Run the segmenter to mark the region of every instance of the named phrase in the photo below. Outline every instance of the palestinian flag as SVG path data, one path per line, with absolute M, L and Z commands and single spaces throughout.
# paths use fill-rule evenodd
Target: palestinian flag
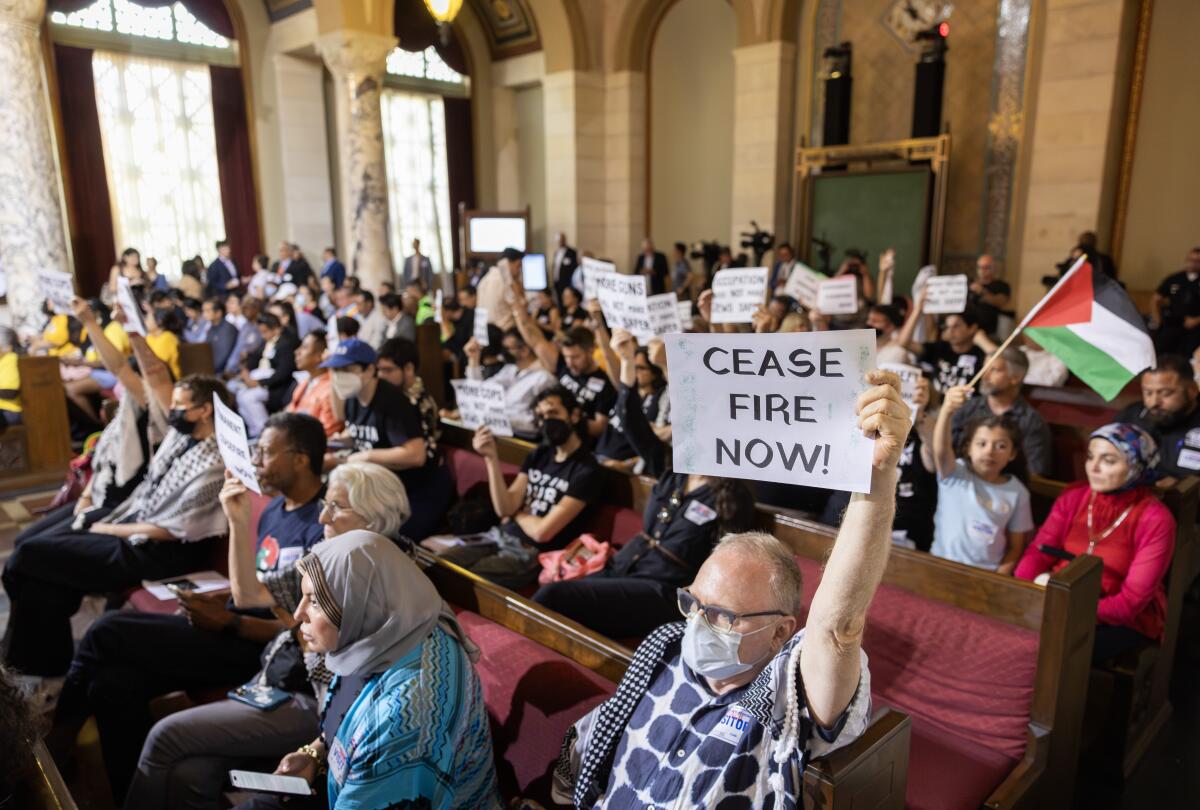
M 1133 378 L 1155 364 L 1155 351 L 1142 317 L 1128 296 L 1116 281 L 1103 274 L 1095 273 L 1085 257 L 1080 257 L 1067 273 L 1033 309 L 1019 327 L 1038 344 L 1061 359 L 1071 371 L 1107 400 L 1111 401 Z

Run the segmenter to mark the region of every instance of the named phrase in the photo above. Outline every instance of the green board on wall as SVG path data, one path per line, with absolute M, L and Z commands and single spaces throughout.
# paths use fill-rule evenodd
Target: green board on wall
M 918 168 L 875 172 L 830 172 L 814 175 L 809 179 L 809 232 L 804 239 L 822 239 L 831 244 L 830 269 L 835 272 L 847 248 L 856 248 L 866 253 L 872 273 L 876 272 L 880 254 L 890 246 L 896 250 L 895 295 L 908 294 L 917 271 L 927 263 L 931 179 L 932 175 L 927 166 Z M 822 270 L 816 243 L 810 241 L 801 247 L 802 256 L 807 247 L 808 264 Z

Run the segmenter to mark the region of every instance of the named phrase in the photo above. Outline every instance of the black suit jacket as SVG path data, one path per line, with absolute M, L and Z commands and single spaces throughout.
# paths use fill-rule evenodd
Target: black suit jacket
M 210 345 L 213 354 L 214 368 L 219 373 L 224 369 L 237 343 L 239 332 L 236 326 L 223 318 L 218 325 L 209 329 L 206 340 Z
M 653 255 L 653 269 L 650 279 L 650 287 L 648 294 L 653 295 L 662 293 L 666 291 L 666 280 L 668 273 L 668 266 L 665 254 L 655 251 Z M 633 264 L 633 274 L 644 274 L 643 261 L 643 254 L 639 252 L 635 257 Z
M 281 410 L 289 403 L 291 390 L 295 382 L 293 376 L 296 369 L 294 354 L 299 342 L 291 330 L 284 329 L 276 344 L 275 355 L 271 361 L 272 373 L 270 378 L 258 383 L 268 390 L 267 409 L 272 413 Z M 247 356 L 246 368 L 252 371 L 258 367 L 265 349 L 265 345 L 256 349 Z
M 578 265 L 578 255 L 576 250 L 568 246 L 565 249 L 560 267 L 556 269 L 553 264 L 558 250 L 547 257 L 548 265 L 548 273 L 552 276 L 549 280 L 552 287 L 558 294 L 560 302 L 562 291 L 572 283 L 572 277 Z

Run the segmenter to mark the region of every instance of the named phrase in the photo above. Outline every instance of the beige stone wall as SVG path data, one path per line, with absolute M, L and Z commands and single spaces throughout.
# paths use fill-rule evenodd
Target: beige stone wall
M 1126 113 L 1132 49 L 1136 24 L 1134 0 L 1051 0 L 1035 24 L 1041 32 L 1031 49 L 1032 61 L 1025 135 L 1027 170 L 1016 228 L 1020 246 L 1018 274 L 1008 273 L 1015 283 L 1018 309 L 1026 310 L 1046 292 L 1038 279 L 1054 270 L 1083 230 L 1097 230 L 1102 250 L 1107 247 Z
M 1133 162 L 1123 246 L 1118 260 L 1121 276 L 1132 289 L 1154 289 L 1167 274 L 1178 270 L 1188 249 L 1200 243 L 1200 62 L 1196 58 L 1194 38 L 1200 27 L 1200 2 L 1161 0 L 1154 7 Z

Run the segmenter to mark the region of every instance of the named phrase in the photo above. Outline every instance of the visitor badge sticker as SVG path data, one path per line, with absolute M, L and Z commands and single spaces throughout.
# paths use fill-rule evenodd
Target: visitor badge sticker
M 875 367 L 875 333 L 871 329 L 830 332 L 758 334 L 676 334 L 664 336 L 671 373 L 670 397 L 673 428 L 673 464 L 676 471 L 862 492 L 870 490 L 873 443 L 857 426 L 857 398 L 866 389 L 865 374 Z

